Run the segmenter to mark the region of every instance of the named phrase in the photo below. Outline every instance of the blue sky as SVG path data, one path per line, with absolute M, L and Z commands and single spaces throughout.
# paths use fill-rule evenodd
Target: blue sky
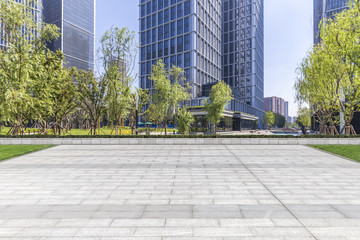
M 313 40 L 313 0 L 265 0 L 265 96 L 279 96 L 290 102 L 289 111 L 291 115 L 296 115 L 298 105 L 294 103 L 294 98 L 293 85 L 296 78 L 296 68 L 301 60 L 311 48 Z M 97 0 L 97 23 L 96 36 L 98 40 L 103 33 L 112 26 L 123 27 L 127 27 L 133 31 L 138 32 L 138 0 Z

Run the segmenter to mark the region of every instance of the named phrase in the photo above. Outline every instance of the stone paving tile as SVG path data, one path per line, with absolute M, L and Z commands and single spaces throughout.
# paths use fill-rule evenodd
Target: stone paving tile
M 353 162 L 303 146 L 220 145 L 216 146 L 196 145 L 143 146 L 139 145 L 125 146 L 59 146 L 0 163 L 0 240 L 126 240 L 293 240 L 359 240 L 360 234 L 360 164 Z

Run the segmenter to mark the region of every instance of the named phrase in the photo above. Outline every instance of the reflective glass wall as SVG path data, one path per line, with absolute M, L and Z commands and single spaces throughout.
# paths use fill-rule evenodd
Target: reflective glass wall
M 201 96 L 201 85 L 208 82 L 212 82 L 220 80 L 221 74 L 221 0 L 215 0 L 211 1 L 207 0 L 139 0 L 139 4 L 140 18 L 139 22 L 140 26 L 140 87 L 144 89 L 153 89 L 153 84 L 149 77 L 152 71 L 152 65 L 155 65 L 159 59 L 162 59 L 168 69 L 174 65 L 183 68 L 185 72 L 187 80 L 191 85 L 194 98 Z
M 51 49 L 54 50 L 60 49 L 64 52 L 66 59 L 66 66 L 79 68 L 85 70 L 94 69 L 95 61 L 95 0 L 43 0 L 43 15 L 45 22 L 56 24 L 61 29 L 62 35 L 60 40 L 51 43 Z
M 236 100 L 253 108 L 252 114 L 262 118 L 264 107 L 264 14 L 263 10 L 264 4 L 264 0 L 223 0 L 223 33 L 222 37 L 223 43 L 223 56 L 222 58 L 223 70 L 222 74 L 224 81 L 239 92 Z M 240 111 L 235 108 L 234 111 Z

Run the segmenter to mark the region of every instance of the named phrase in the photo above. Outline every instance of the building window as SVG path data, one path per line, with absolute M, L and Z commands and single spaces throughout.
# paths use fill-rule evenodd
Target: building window
M 186 1 L 184 4 L 184 9 L 185 7 L 184 12 L 185 16 L 190 14 L 190 1 Z
M 183 37 L 181 36 L 182 37 L 178 37 L 177 40 L 177 52 L 183 52 Z
M 185 69 L 186 67 L 190 67 L 191 64 L 190 59 L 190 53 L 185 53 L 184 56 L 184 65 Z
M 183 33 L 183 20 L 178 20 L 177 23 L 177 34 L 179 35 Z
M 172 7 L 171 10 L 171 20 L 175 20 L 176 18 L 176 7 Z
M 169 24 L 166 24 L 164 27 L 164 37 L 165 39 L 169 38 Z
M 190 49 L 190 34 L 186 35 L 184 37 L 184 51 L 189 51 Z
M 160 26 L 158 29 L 158 41 L 164 40 L 163 39 L 163 26 Z
M 186 33 L 190 31 L 190 17 L 186 17 L 184 20 L 184 33 Z
M 164 21 L 165 23 L 169 21 L 169 9 L 166 9 L 164 12 Z
M 183 17 L 183 11 L 184 13 L 183 8 L 183 4 L 182 3 L 178 5 L 177 8 L 177 18 Z

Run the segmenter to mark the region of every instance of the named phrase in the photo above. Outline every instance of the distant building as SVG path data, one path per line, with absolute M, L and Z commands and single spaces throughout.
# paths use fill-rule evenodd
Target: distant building
M 289 113 L 289 103 L 290 102 L 286 101 L 284 103 L 284 115 L 285 119 L 288 119 Z
M 285 103 L 284 99 L 277 97 L 273 96 L 275 97 L 268 97 L 264 99 L 264 112 L 271 111 L 275 113 L 281 114 L 281 115 L 285 116 Z
M 71 67 L 77 67 L 78 69 L 87 70 L 95 68 L 95 0 L 43 0 L 43 16 L 44 22 L 57 25 L 60 29 L 61 33 L 61 37 L 57 41 L 53 41 L 49 46 L 52 51 L 55 51 L 61 49 L 65 56 L 66 66 Z
M 290 116 L 289 115 L 286 119 L 288 123 L 293 123 L 293 118 Z
M 327 18 L 331 17 L 335 14 L 347 9 L 347 4 L 348 0 L 314 0 L 314 44 L 316 44 L 320 42 L 320 30 L 319 25 L 321 21 L 325 18 Z

